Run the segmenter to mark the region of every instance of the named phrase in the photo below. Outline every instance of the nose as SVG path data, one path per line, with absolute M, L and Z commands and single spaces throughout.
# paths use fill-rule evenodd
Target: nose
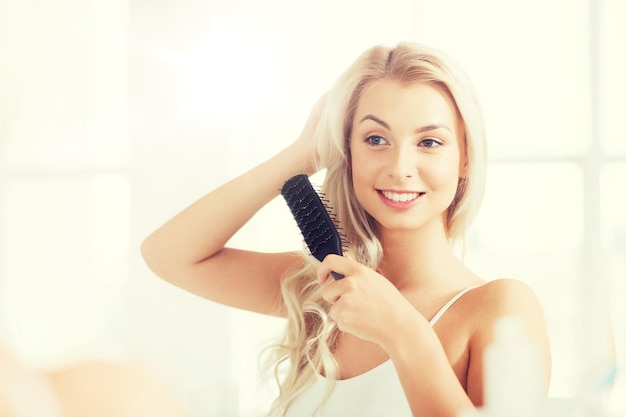
M 389 175 L 396 180 L 410 179 L 416 176 L 418 172 L 418 156 L 416 150 L 412 147 L 399 147 L 394 150 L 389 165 Z

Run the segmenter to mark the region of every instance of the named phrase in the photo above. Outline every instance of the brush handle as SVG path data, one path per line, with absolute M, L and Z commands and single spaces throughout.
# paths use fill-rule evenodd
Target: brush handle
M 345 276 L 341 274 L 334 271 L 331 271 L 331 276 L 336 280 L 338 280 L 344 278 Z

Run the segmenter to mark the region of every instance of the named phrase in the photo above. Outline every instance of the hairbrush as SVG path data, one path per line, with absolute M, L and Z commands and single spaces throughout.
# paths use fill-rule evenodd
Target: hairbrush
M 335 222 L 335 217 L 329 212 L 325 202 L 314 188 L 307 175 L 301 174 L 292 177 L 286 181 L 281 190 L 281 194 L 285 200 L 299 228 L 311 255 L 321 262 L 329 254 L 343 255 L 344 236 L 338 231 Z M 336 279 L 340 279 L 344 276 L 333 271 L 332 276 Z

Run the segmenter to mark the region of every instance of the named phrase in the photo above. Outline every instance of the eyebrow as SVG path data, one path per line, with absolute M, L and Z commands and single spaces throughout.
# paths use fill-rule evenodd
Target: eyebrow
M 452 132 L 451 128 L 444 124 L 438 123 L 426 125 L 420 127 L 415 130 L 415 133 L 421 133 L 434 130 L 441 129 L 445 129 Z M 366 114 L 361 120 L 360 123 L 362 123 L 366 120 L 371 120 L 377 123 L 382 126 L 387 130 L 391 130 L 389 126 L 386 122 L 375 116 L 370 114 Z

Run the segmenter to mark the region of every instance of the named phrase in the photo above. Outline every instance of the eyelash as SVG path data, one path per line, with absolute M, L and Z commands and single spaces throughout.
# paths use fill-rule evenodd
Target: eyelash
M 382 136 L 378 135 L 371 135 L 366 137 L 365 142 L 366 142 L 371 145 L 376 146 L 380 146 L 383 144 L 379 143 L 375 143 L 374 144 L 373 139 L 380 139 L 380 140 L 388 143 Z
M 421 140 L 418 145 L 427 148 L 432 148 L 437 147 L 442 145 L 442 142 L 432 138 L 426 138 Z M 373 141 L 374 139 L 386 142 L 388 143 L 386 139 L 379 135 L 371 135 L 366 137 L 365 142 L 371 145 L 375 146 L 379 146 L 384 145 L 381 143 L 374 143 Z M 424 143 L 429 143 L 428 147 Z
M 424 146 L 427 148 L 431 148 L 441 146 L 442 144 L 441 142 L 436 140 L 432 138 L 425 138 L 424 140 L 420 141 L 419 145 L 421 145 L 425 143 L 425 142 L 429 142 L 432 144 L 429 146 Z

